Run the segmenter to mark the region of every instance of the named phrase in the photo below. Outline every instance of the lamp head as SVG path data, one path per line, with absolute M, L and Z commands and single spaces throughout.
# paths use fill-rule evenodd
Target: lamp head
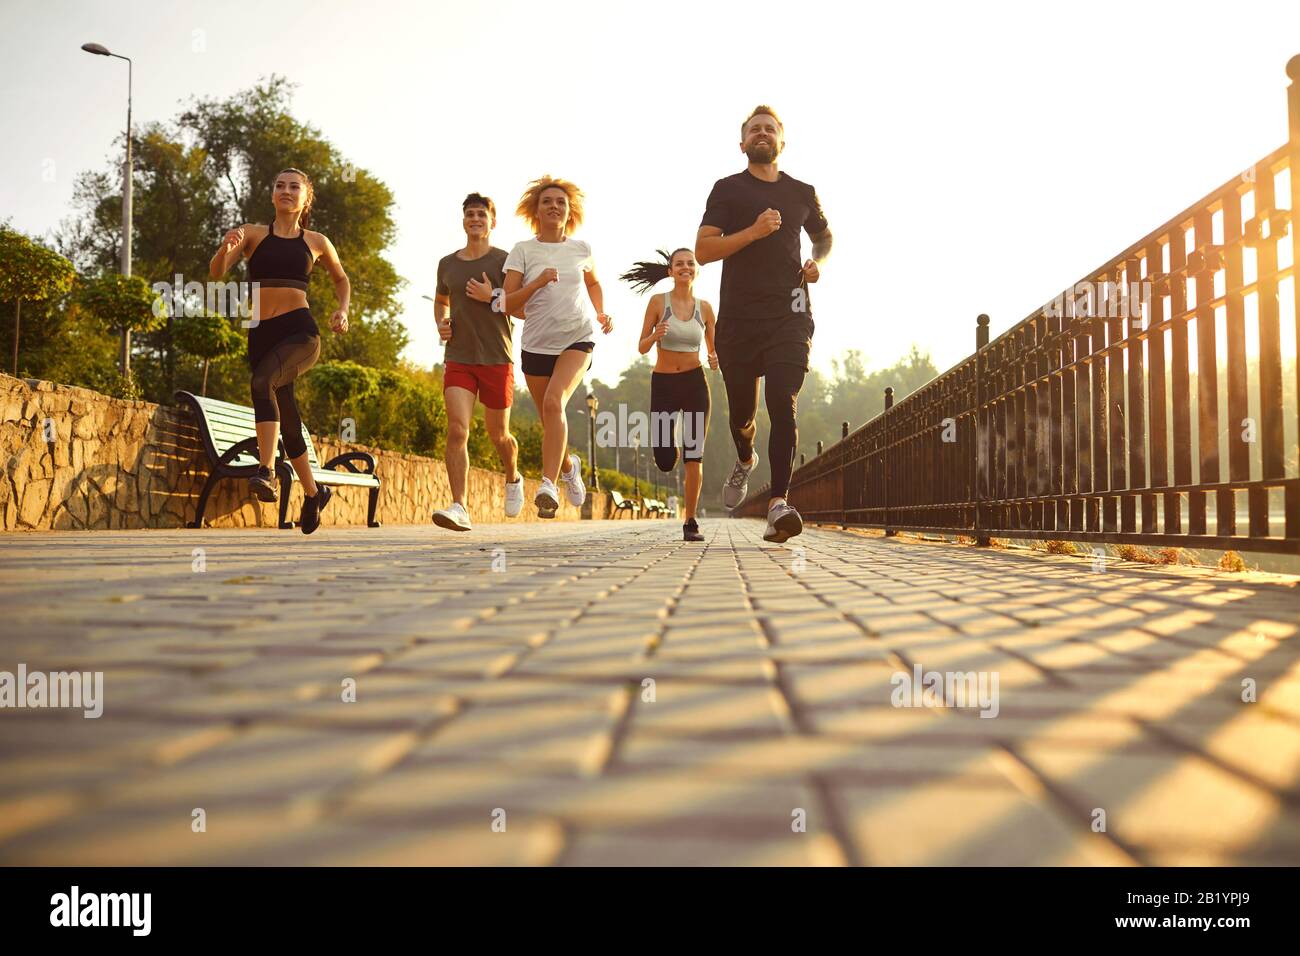
M 98 55 L 103 55 L 107 56 L 111 54 L 109 50 L 100 44 L 96 43 L 86 43 L 81 46 L 81 49 L 87 52 Z

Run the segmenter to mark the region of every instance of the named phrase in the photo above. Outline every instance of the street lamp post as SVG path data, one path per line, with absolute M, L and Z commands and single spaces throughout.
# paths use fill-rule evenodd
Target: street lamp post
M 595 422 L 597 409 L 599 404 L 594 392 L 589 389 L 587 393 L 586 400 L 589 411 L 589 431 L 590 439 L 589 443 L 590 481 L 590 488 L 594 492 L 599 490 L 595 447 Z
M 124 59 L 128 64 L 128 107 L 126 137 L 126 156 L 123 179 L 122 227 L 121 274 L 128 277 L 132 274 L 132 118 L 132 82 L 133 64 L 130 58 L 113 53 L 99 43 L 86 43 L 80 48 L 89 53 Z M 121 338 L 121 351 L 120 362 L 122 375 L 129 374 L 130 329 L 123 328 Z
M 639 439 L 633 441 L 634 449 L 634 498 L 639 499 Z

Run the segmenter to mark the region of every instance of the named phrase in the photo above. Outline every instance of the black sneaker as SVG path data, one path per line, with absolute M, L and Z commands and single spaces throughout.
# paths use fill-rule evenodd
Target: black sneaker
M 683 541 L 701 541 L 705 540 L 695 519 L 691 519 L 683 524 Z
M 323 485 L 318 485 L 318 494 L 314 497 L 305 497 L 300 516 L 300 525 L 304 534 L 310 534 L 318 528 L 320 523 L 320 514 L 332 496 L 330 488 Z
M 267 467 L 259 467 L 258 472 L 248 479 L 248 485 L 251 492 L 258 499 L 265 502 L 274 502 L 277 498 L 277 493 L 273 478 L 272 470 Z

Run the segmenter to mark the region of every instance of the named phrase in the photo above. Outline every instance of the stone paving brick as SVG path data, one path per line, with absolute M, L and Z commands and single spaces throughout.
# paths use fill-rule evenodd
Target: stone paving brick
M 1294 863 L 1300 859 L 1300 655 L 1300 592 L 1294 579 L 1112 563 L 1096 574 L 1086 558 L 985 550 L 811 528 L 781 547 L 760 541 L 761 522 L 707 520 L 704 546 L 681 543 L 675 522 L 480 525 L 472 536 L 439 535 L 428 528 L 328 528 L 309 540 L 268 530 L 65 533 L 0 537 L 0 600 L 7 611 L 0 666 L 105 671 L 105 716 L 95 722 L 67 712 L 0 710 L 0 863 L 606 864 L 1083 863 Z M 981 719 L 976 708 L 893 707 L 891 676 L 911 669 L 998 675 L 998 716 Z M 1110 832 L 1092 833 L 1088 812 L 1106 806 Z M 193 807 L 209 811 L 208 833 L 190 831 Z M 508 811 L 507 833 L 492 832 L 492 809 Z M 1258 703 L 1242 702 L 1242 679 L 1255 680 Z M 357 702 L 342 702 L 343 679 L 357 680 Z M 807 815 L 807 833 L 791 832 L 796 807 Z M 193 548 L 203 547 L 207 571 L 193 571 Z
M 1133 861 L 1102 835 L 1094 834 L 1062 818 L 1043 802 L 1030 798 L 1006 782 L 998 787 L 974 786 L 959 778 L 897 787 L 834 786 L 833 795 L 861 858 L 869 864 L 887 866 L 924 866 L 1125 865 Z
M 1218 852 L 1246 852 L 1266 843 L 1284 846 L 1290 855 L 1300 854 L 1300 820 L 1277 796 L 1219 768 L 1202 758 L 1177 751 L 1156 755 L 1115 750 L 1101 753 L 1057 748 L 1049 744 L 1025 744 L 1016 751 L 1036 774 L 1062 793 L 1082 816 L 1097 808 L 1106 810 L 1108 831 L 1135 848 L 1206 849 Z

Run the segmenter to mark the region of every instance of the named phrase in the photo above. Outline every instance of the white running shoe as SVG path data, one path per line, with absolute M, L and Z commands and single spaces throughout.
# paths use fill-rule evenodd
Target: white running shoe
M 803 528 L 801 517 L 795 508 L 782 501 L 769 509 L 767 527 L 763 536 L 763 540 L 779 543 L 783 543 L 790 538 L 799 535 Z
M 458 502 L 454 502 L 449 508 L 441 510 L 435 510 L 432 515 L 434 524 L 445 529 L 456 531 L 471 531 L 470 519 L 465 507 Z
M 569 503 L 575 507 L 581 507 L 585 501 L 586 493 L 581 471 L 581 462 L 577 454 L 571 454 L 568 459 L 569 471 L 567 475 L 562 471 L 559 477 L 560 483 L 564 486 Z
M 737 461 L 730 476 L 724 484 L 722 495 L 724 506 L 730 510 L 739 506 L 747 498 L 748 484 L 748 478 L 758 463 L 759 457 L 755 450 L 752 455 L 749 465 L 745 465 Z
M 543 477 L 534 501 L 539 513 L 539 517 L 545 519 L 554 518 L 559 506 L 558 492 L 555 485 L 551 482 L 549 478 Z
M 507 517 L 515 517 L 519 515 L 523 507 L 524 501 L 524 491 L 522 474 L 515 482 L 505 481 L 504 511 Z

